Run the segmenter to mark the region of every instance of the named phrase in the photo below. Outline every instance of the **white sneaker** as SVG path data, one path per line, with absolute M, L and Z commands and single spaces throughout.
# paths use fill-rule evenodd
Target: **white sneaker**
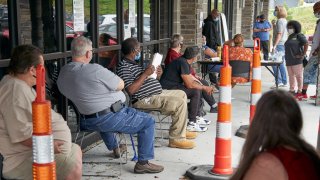
M 275 83 L 270 89 L 276 89 L 277 87 Z M 280 83 L 279 82 L 278 87 L 284 87 L 284 84 Z
M 193 122 L 189 122 L 187 126 L 187 130 L 189 131 L 196 132 L 204 132 L 208 130 L 208 128 L 206 127 L 199 126 L 199 124 Z
M 211 121 L 206 119 L 202 117 L 197 116 L 196 119 L 196 123 L 200 125 L 208 125 L 212 122 Z
M 288 85 L 286 84 L 280 84 L 279 87 L 288 87 Z

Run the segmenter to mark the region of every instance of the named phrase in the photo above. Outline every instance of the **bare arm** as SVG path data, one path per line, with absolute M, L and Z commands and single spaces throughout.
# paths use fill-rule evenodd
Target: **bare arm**
M 138 91 L 139 91 L 140 87 L 142 86 L 144 82 L 148 77 L 148 76 L 152 74 L 155 70 L 154 66 L 150 65 L 152 66 L 148 66 L 148 68 L 143 72 L 139 78 L 135 80 L 132 84 L 127 87 L 128 94 L 131 95 L 132 95 Z
M 185 86 L 186 86 L 186 88 L 190 89 L 194 89 L 203 90 L 207 92 L 208 94 L 212 94 L 213 90 L 213 88 L 209 86 L 203 86 L 202 84 L 195 80 L 195 78 L 190 74 L 186 75 L 181 75 L 182 78 Z
M 304 48 L 303 55 L 305 56 L 308 50 L 308 48 L 309 44 L 307 42 L 305 45 L 304 43 Z
M 204 54 L 207 55 L 212 58 L 213 57 L 217 57 L 217 53 L 212 50 L 213 49 L 207 48 L 204 50 Z
M 261 32 L 263 30 L 261 29 L 254 28 L 253 31 L 254 32 Z
M 269 153 L 264 152 L 257 156 L 253 161 L 250 167 L 247 171 L 243 179 L 246 180 L 258 180 L 256 179 L 263 180 L 268 180 L 273 179 L 276 177 L 277 180 L 288 180 L 288 176 L 286 171 L 279 159 L 273 155 Z
M 275 49 L 275 48 L 278 44 L 281 38 L 283 33 L 281 32 L 277 34 L 275 40 L 275 41 L 273 45 L 273 49 Z
M 32 137 L 29 138 L 21 142 L 20 143 L 25 146 L 32 148 Z

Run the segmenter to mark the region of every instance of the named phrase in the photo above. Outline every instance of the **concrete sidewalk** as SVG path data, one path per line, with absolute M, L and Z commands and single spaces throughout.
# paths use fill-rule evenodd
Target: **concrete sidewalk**
M 120 170 L 119 159 L 114 160 L 112 157 L 112 152 L 107 150 L 104 144 L 102 143 L 84 153 L 83 160 L 83 179 L 112 179 L 135 180 L 150 180 L 154 179 L 165 180 L 173 180 L 184 179 L 183 175 L 185 174 L 186 170 L 195 165 L 213 164 L 214 156 L 217 114 L 207 113 L 206 118 L 212 121 L 207 132 L 199 134 L 195 141 L 197 145 L 194 149 L 186 150 L 171 148 L 167 147 L 168 143 L 168 130 L 164 131 L 165 140 L 161 140 L 159 130 L 157 130 L 157 135 L 155 145 L 155 160 L 151 161 L 164 166 L 165 170 L 158 174 L 134 174 L 133 170 L 135 162 L 130 161 L 133 155 L 132 147 L 128 144 L 128 163 L 123 165 L 121 175 L 120 174 Z M 234 135 L 237 129 L 242 125 L 247 125 L 249 122 L 249 110 L 250 84 L 246 84 L 242 85 L 238 85 L 233 89 L 232 94 L 233 99 L 232 102 L 232 130 Z M 306 140 L 314 146 L 316 146 L 319 120 L 319 107 L 314 106 L 314 101 L 307 101 L 299 102 L 301 108 L 303 113 L 304 120 L 303 135 Z M 233 167 L 237 167 L 244 140 L 245 139 L 233 136 L 232 141 L 232 163 Z M 270 87 L 274 84 L 272 75 L 262 66 L 262 79 L 263 77 L 262 88 L 263 92 L 270 90 Z M 308 93 L 309 96 L 315 94 L 315 86 L 310 86 Z M 164 123 L 165 128 L 169 128 L 169 123 Z M 215 98 L 218 99 L 219 94 L 214 94 Z M 206 105 L 205 110 L 209 111 L 209 107 Z M 127 142 L 130 143 L 130 138 L 127 136 Z M 159 128 L 159 124 L 157 122 L 157 128 Z

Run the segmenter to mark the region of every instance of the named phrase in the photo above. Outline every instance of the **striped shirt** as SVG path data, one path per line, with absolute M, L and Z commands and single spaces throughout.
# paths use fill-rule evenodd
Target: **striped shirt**
M 132 84 L 135 80 L 139 78 L 142 73 L 144 72 L 144 68 L 139 65 L 134 61 L 125 58 L 119 62 L 117 69 L 117 75 L 122 78 L 125 84 L 125 88 L 126 88 Z M 141 99 L 149 97 L 153 95 L 161 94 L 162 92 L 162 87 L 158 80 L 153 78 L 149 78 L 145 80 L 143 84 L 137 92 L 132 95 L 132 99 L 135 100 L 141 100 Z

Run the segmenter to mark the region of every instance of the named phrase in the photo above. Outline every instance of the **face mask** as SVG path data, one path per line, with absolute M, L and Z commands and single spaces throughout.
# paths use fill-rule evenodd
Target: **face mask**
M 141 57 L 141 52 L 139 52 L 135 57 L 135 61 L 139 61 Z
M 320 18 L 320 13 L 314 13 L 314 15 L 316 18 Z
M 274 16 L 277 16 L 277 11 L 275 11 L 273 12 Z
M 216 18 L 212 20 L 216 22 L 219 21 L 219 17 Z
M 260 20 L 260 23 L 263 23 L 264 21 L 265 20 Z
M 288 29 L 288 35 L 290 35 L 294 33 L 294 29 L 290 29 L 292 28 Z
M 206 41 L 204 41 L 202 45 L 203 46 L 207 45 L 206 44 Z

